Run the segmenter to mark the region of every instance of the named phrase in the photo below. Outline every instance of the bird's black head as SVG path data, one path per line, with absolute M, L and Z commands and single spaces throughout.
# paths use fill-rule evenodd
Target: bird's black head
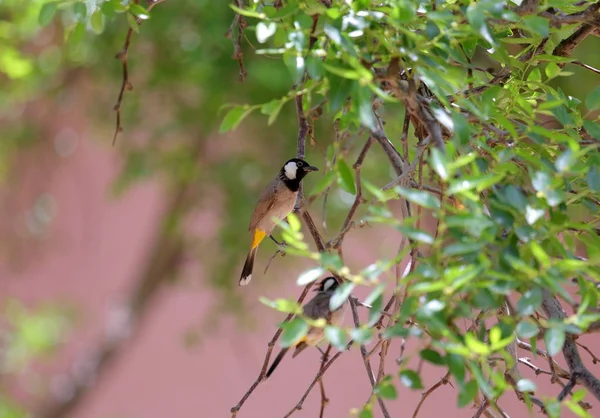
M 303 160 L 298 158 L 292 158 L 285 163 L 282 167 L 280 171 L 280 177 L 292 191 L 296 191 L 299 189 L 299 185 L 302 179 L 310 172 L 314 171 L 318 171 L 318 168 L 310 165 L 310 164 Z
M 317 285 L 317 287 L 313 290 L 320 292 L 326 291 L 327 292 L 332 292 L 336 290 L 339 285 L 338 281 L 332 276 L 325 278 Z

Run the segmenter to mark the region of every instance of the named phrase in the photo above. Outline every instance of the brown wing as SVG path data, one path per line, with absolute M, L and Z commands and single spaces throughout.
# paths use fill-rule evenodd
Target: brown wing
M 303 307 L 303 314 L 312 319 L 316 319 L 323 318 L 328 319 L 330 313 L 329 306 L 329 302 L 331 295 L 328 291 L 325 293 L 319 293 L 305 305 Z
M 255 206 L 249 225 L 249 230 L 252 231 L 256 228 L 257 225 L 272 208 L 274 206 L 278 180 L 277 178 L 272 181 L 263 189 Z

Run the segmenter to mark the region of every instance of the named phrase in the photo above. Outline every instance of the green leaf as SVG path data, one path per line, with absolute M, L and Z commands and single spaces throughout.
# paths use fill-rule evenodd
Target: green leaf
M 412 240 L 418 241 L 427 244 L 433 244 L 435 238 L 428 233 L 422 230 L 406 226 L 401 225 L 396 228 L 404 235 L 404 236 Z
M 470 351 L 476 354 L 480 355 L 485 356 L 490 354 L 490 348 L 486 344 L 482 342 L 471 332 L 467 332 L 464 337 L 465 340 L 465 344 Z
M 73 5 L 73 11 L 79 21 L 82 21 L 87 15 L 87 9 L 85 3 L 81 2 L 78 2 Z
M 398 194 L 402 196 L 408 200 L 425 208 L 436 209 L 440 209 L 440 203 L 439 199 L 429 192 L 410 189 L 402 187 L 395 187 L 394 189 Z
M 369 344 L 373 337 L 373 330 L 370 328 L 355 328 L 350 331 L 350 336 L 355 343 L 364 344 Z
M 591 190 L 597 193 L 600 192 L 600 168 L 597 166 L 593 166 L 589 168 L 589 169 L 586 176 L 586 180 L 588 185 Z
M 299 317 L 296 317 L 286 323 L 282 324 L 283 331 L 281 339 L 281 347 L 289 347 L 294 345 L 298 343 L 301 339 L 305 337 L 310 327 L 310 326 L 306 321 Z
M 600 109 L 600 86 L 597 86 L 592 92 L 588 94 L 585 101 L 586 107 L 587 107 L 589 111 Z
M 532 315 L 541 304 L 542 300 L 542 291 L 538 288 L 533 288 L 533 289 L 526 291 L 517 303 L 517 309 L 521 315 L 526 316 Z
M 301 309 L 298 305 L 298 303 L 294 300 L 285 299 L 281 299 L 271 300 L 264 297 L 260 297 L 259 300 L 262 303 L 281 312 L 288 313 L 300 313 Z
M 524 22 L 526 27 L 533 32 L 543 37 L 547 37 L 549 34 L 549 23 L 548 19 L 541 17 L 533 15 L 529 15 L 523 17 Z
M 544 339 L 549 356 L 555 356 L 562 350 L 566 337 L 565 331 L 563 327 L 559 324 L 552 324 L 551 328 L 547 329 L 545 334 Z
M 391 381 L 391 378 L 385 378 L 374 387 L 374 393 L 378 396 L 384 399 L 389 399 L 393 400 L 397 398 L 397 391 L 395 387 Z
M 319 278 L 325 271 L 322 267 L 317 267 L 306 271 L 299 276 L 297 280 L 297 285 L 302 286 L 306 285 L 309 283 L 313 282 Z
M 469 380 L 465 385 L 461 387 L 459 391 L 458 404 L 459 407 L 462 408 L 466 406 L 472 402 L 476 395 L 478 390 L 478 386 L 476 380 Z
M 129 26 L 135 33 L 139 33 L 139 25 L 136 18 L 131 14 L 127 14 L 127 19 Z
M 336 289 L 329 302 L 329 307 L 331 311 L 335 311 L 345 303 L 354 288 L 354 283 L 350 282 L 344 282 Z
M 299 219 L 298 216 L 293 213 L 289 213 L 287 217 L 287 223 L 289 224 L 290 228 L 293 232 L 299 232 L 301 229 L 301 224 Z
M 55 14 L 57 7 L 57 2 L 48 2 L 43 4 L 40 10 L 38 18 L 38 22 L 40 26 L 45 26 L 49 24 L 52 20 Z
M 518 336 L 522 339 L 527 339 L 532 338 L 539 334 L 539 329 L 537 325 L 530 320 L 524 319 L 517 325 L 516 330 Z
M 230 4 L 231 9 L 235 11 L 238 14 L 247 17 L 251 17 L 256 18 L 263 19 L 267 17 L 264 13 L 261 13 L 245 9 L 240 8 L 232 4 Z
M 587 120 L 583 121 L 583 126 L 588 133 L 594 138 L 598 140 L 600 140 L 600 123 L 594 122 Z
M 357 103 L 360 121 L 362 125 L 372 131 L 376 129 L 375 123 L 375 119 L 373 114 L 372 105 L 372 96 L 371 92 L 369 88 L 364 86 L 360 86 L 359 84 L 355 84 L 355 86 L 358 86 L 353 97 L 354 101 Z
M 241 106 L 236 106 L 230 109 L 224 118 L 221 124 L 219 129 L 219 133 L 223 133 L 235 130 L 240 123 L 252 112 L 253 108 L 246 105 Z
M 371 409 L 370 405 L 365 405 L 365 406 L 361 411 L 358 417 L 359 418 L 373 418 L 372 410 Z
M 446 361 L 436 350 L 430 349 L 424 349 L 419 352 L 421 358 L 433 364 L 438 365 L 446 365 Z
M 422 389 L 423 385 L 420 376 L 415 371 L 408 369 L 400 371 L 399 376 L 402 384 L 411 389 Z
M 138 19 L 145 20 L 149 19 L 150 17 L 146 9 L 140 5 L 135 3 L 131 4 L 130 4 L 129 8 L 130 10 Z
M 309 196 L 314 196 L 319 194 L 325 191 L 331 185 L 333 181 L 336 177 L 336 172 L 332 170 L 326 173 L 315 185 L 309 194 Z
M 465 376 L 465 362 L 463 357 L 457 354 L 452 353 L 448 353 L 446 357 L 446 361 L 449 367 L 449 369 L 452 374 L 459 383 L 463 383 Z
M 102 12 L 98 9 L 91 15 L 90 20 L 90 24 L 92 29 L 96 34 L 100 34 L 103 32 L 104 26 L 104 18 Z
M 432 166 L 436 172 L 444 181 L 448 179 L 449 173 L 447 168 L 448 162 L 446 155 L 442 154 L 440 150 L 436 148 L 433 148 L 431 158 L 431 162 Z
M 324 330 L 325 336 L 329 343 L 337 349 L 341 351 L 345 350 L 346 344 L 346 335 L 343 329 L 333 326 L 326 326 Z
M 357 80 L 361 79 L 361 74 L 356 70 L 352 68 L 340 67 L 325 63 L 322 64 L 324 68 L 331 73 L 343 78 L 353 80 Z
M 336 165 L 337 170 L 339 175 L 340 183 L 343 189 L 347 192 L 354 195 L 356 194 L 356 190 L 354 178 L 352 171 L 346 162 L 341 158 L 339 158 Z
M 549 62 L 551 63 L 548 63 L 545 69 L 546 76 L 550 79 L 554 78 L 560 74 L 561 70 L 559 66 L 555 63 L 553 62 Z

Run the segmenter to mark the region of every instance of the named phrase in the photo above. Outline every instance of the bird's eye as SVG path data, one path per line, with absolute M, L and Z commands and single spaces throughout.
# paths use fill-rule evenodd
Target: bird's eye
M 299 161 L 298 163 L 297 161 L 297 167 L 302 167 L 303 163 Z

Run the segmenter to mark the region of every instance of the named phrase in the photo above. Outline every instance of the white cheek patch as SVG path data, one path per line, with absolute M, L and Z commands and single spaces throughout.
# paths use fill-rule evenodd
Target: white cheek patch
M 326 291 L 330 290 L 334 285 L 336 282 L 337 281 L 333 278 L 330 278 L 325 281 L 323 285 L 323 290 Z
M 288 179 L 292 180 L 296 179 L 297 170 L 297 166 L 295 162 L 288 162 L 284 167 L 284 171 L 285 175 Z

